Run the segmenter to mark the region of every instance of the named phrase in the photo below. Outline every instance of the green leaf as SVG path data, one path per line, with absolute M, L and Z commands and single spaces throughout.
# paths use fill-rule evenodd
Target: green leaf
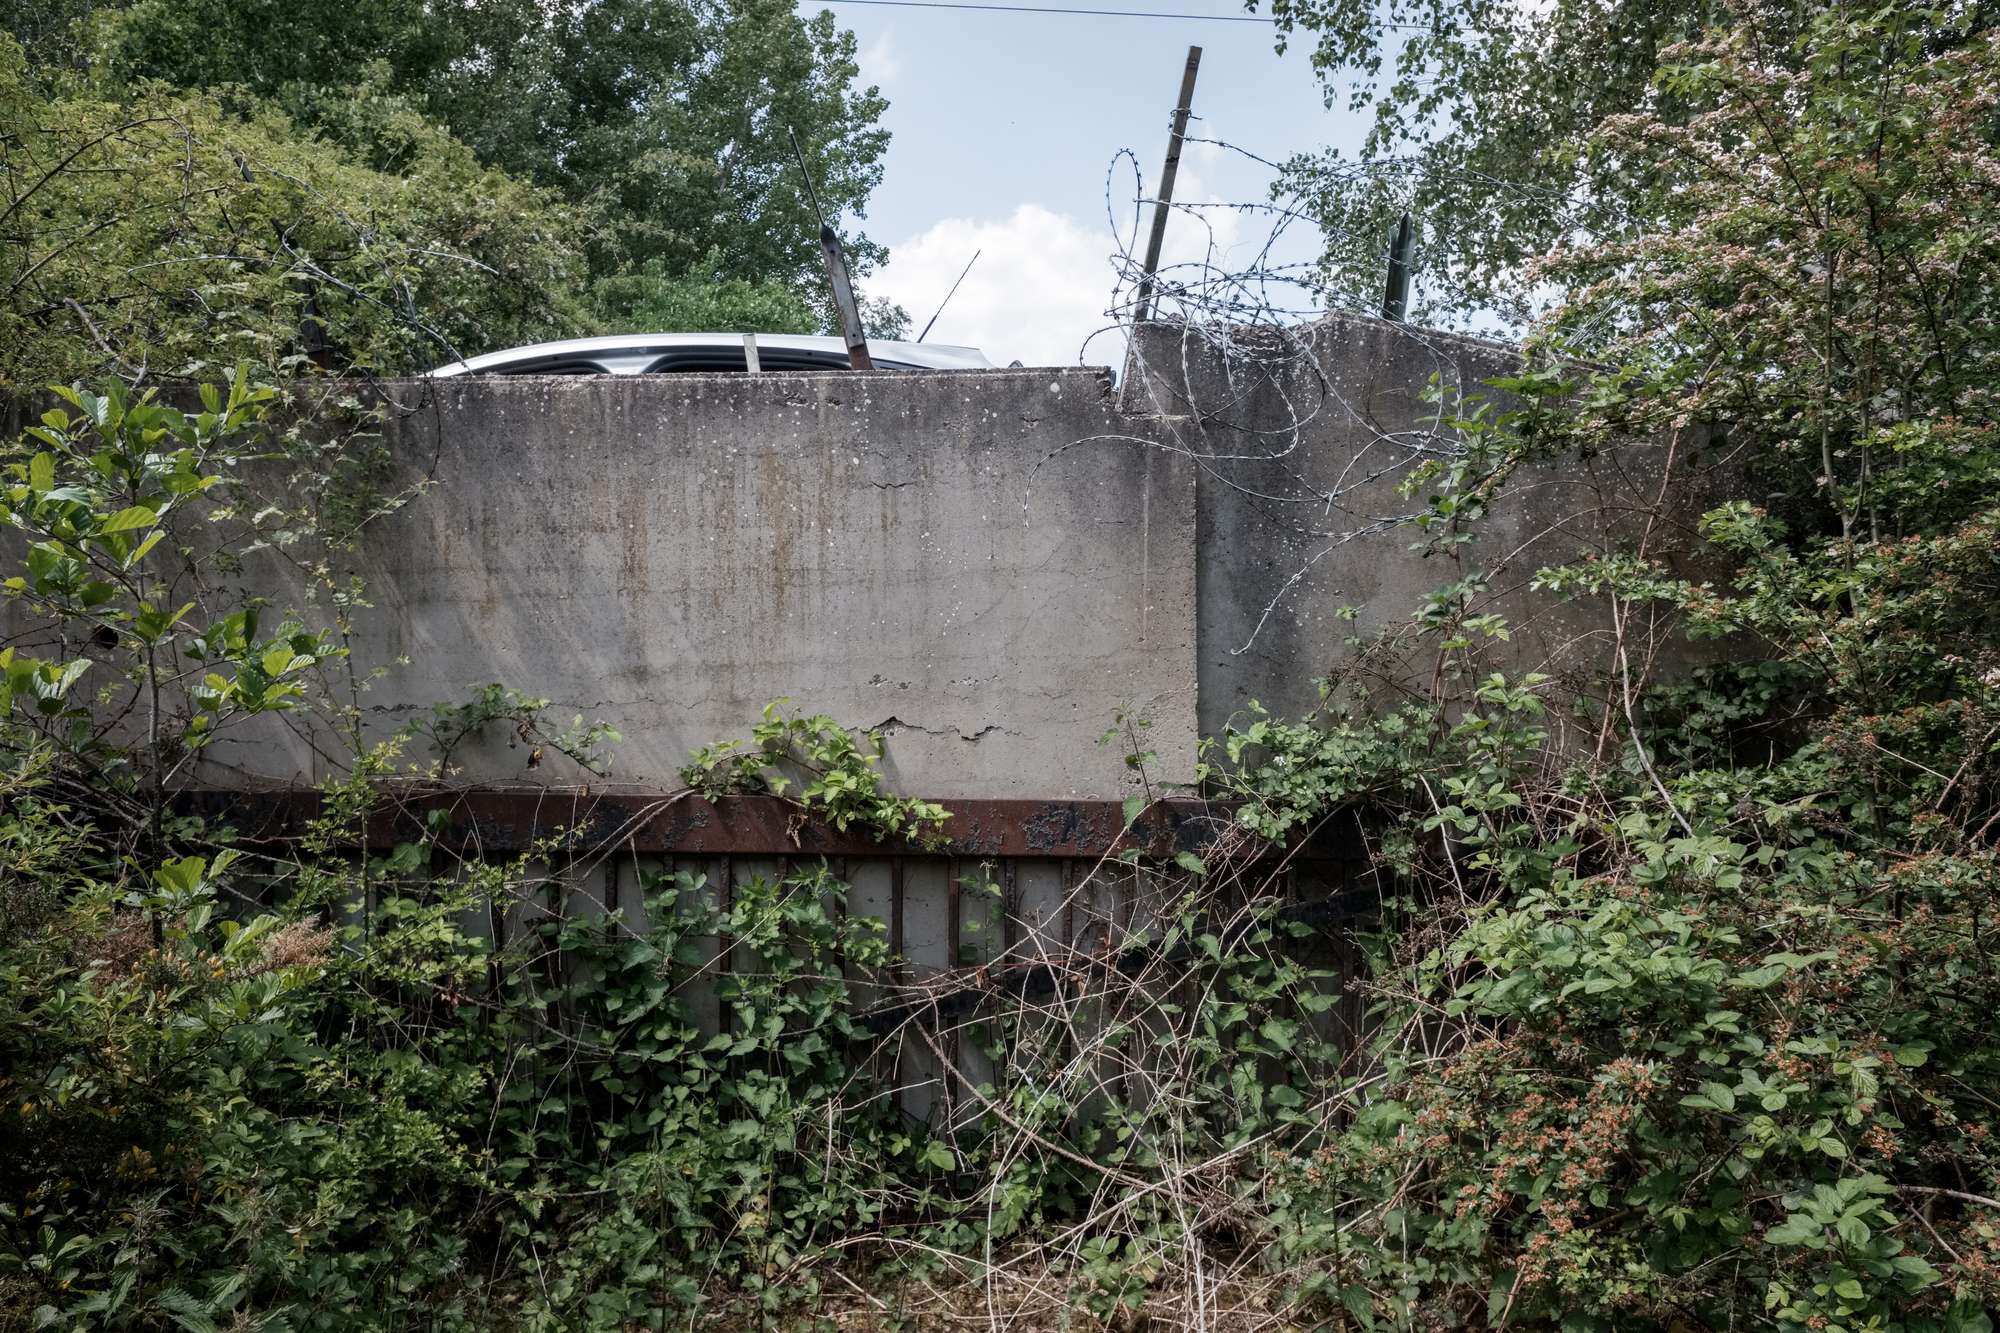
M 133 506 L 122 510 L 104 523 L 100 529 L 101 533 L 112 533 L 132 530 L 151 526 L 159 520 L 154 510 L 145 506 Z
M 1945 1326 L 1949 1333 L 1993 1333 L 1993 1324 L 1991 1318 L 1972 1303 L 1963 1301 L 1954 1304 L 1947 1313 Z
M 1502 1268 L 1495 1272 L 1489 1292 L 1487 1319 L 1488 1324 L 1499 1323 L 1515 1292 L 1517 1279 L 1514 1270 Z
M 52 454 L 42 452 L 35 455 L 31 460 L 29 466 L 29 485 L 32 490 L 43 494 L 53 488 L 55 476 L 55 460 Z
M 62 699 L 93 664 L 88 658 L 76 658 L 65 664 L 52 682 L 38 683 L 37 692 L 45 699 Z
M 124 567 L 128 569 L 135 565 L 159 543 L 166 535 L 165 530 L 157 528 L 146 536 L 124 561 Z
M 1794 1213 L 1788 1216 L 1785 1221 L 1767 1230 L 1764 1236 L 1766 1242 L 1776 1245 L 1801 1245 L 1820 1249 L 1824 1244 L 1822 1229 L 1808 1214 Z
M 190 1333 L 219 1333 L 219 1329 L 204 1304 L 185 1291 L 177 1288 L 169 1288 L 162 1291 L 157 1298 L 157 1304 L 178 1326 Z

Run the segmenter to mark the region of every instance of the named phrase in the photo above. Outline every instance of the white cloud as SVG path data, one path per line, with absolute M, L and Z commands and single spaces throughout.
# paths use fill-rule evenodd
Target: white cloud
M 1207 142 L 1187 146 L 1176 177 L 1175 203 L 1190 206 L 1173 210 L 1162 250 L 1161 266 L 1164 271 L 1178 264 L 1208 265 L 1221 270 L 1228 269 L 1245 241 L 1244 215 L 1234 209 L 1202 206 L 1226 202 L 1209 183 L 1211 173 L 1224 165 L 1221 148 Z M 1151 205 L 1142 208 L 1141 243 L 1151 220 Z M 1179 275 L 1190 281 L 1198 280 L 1201 274 L 1189 268 Z
M 859 52 L 858 61 L 863 84 L 885 85 L 898 78 L 904 67 L 896 45 L 894 28 L 885 28 Z
M 890 248 L 890 262 L 862 283 L 866 295 L 898 301 L 912 316 L 912 336 L 920 332 L 974 252 L 981 256 L 932 329 L 930 341 L 977 346 L 999 365 L 1018 359 L 1029 365 L 1072 365 L 1078 363 L 1122 365 L 1126 338 L 1105 317 L 1117 272 L 1113 256 L 1120 241 L 1101 214 L 1082 220 L 1035 203 L 1023 203 L 1002 218 L 947 218 Z M 1219 270 L 1251 262 L 1263 238 L 1259 218 L 1219 207 L 1176 212 L 1170 218 L 1160 266 L 1170 279 L 1201 281 L 1200 269 L 1174 266 L 1208 264 Z M 1213 182 L 1231 166 L 1226 149 L 1196 142 L 1185 149 L 1177 178 L 1176 199 L 1192 205 L 1220 201 Z M 1149 204 L 1140 209 L 1134 246 L 1142 251 L 1153 212 Z M 1123 236 L 1134 226 L 1128 202 L 1117 217 Z M 1129 193 L 1130 176 L 1113 188 Z
M 930 341 L 977 346 L 999 365 L 1018 359 L 1029 365 L 1076 365 L 1085 340 L 1107 323 L 1103 314 L 1115 275 L 1109 257 L 1113 242 L 1102 226 L 1089 226 L 1037 204 L 1021 204 L 1003 219 L 945 218 L 913 238 L 891 245 L 891 261 L 863 283 L 866 294 L 895 300 L 911 313 L 913 336 L 920 331 L 975 251 L 981 255 L 932 330 Z M 1122 341 L 1106 336 L 1092 342 L 1086 358 L 1092 364 L 1115 364 L 1122 359 Z

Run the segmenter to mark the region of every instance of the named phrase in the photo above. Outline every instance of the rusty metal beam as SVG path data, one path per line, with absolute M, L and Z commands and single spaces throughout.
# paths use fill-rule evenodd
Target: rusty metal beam
M 387 790 L 346 838 L 353 844 L 384 849 L 433 834 L 442 846 L 466 854 L 506 854 L 552 842 L 573 853 L 615 848 L 639 854 L 714 855 L 935 856 L 969 858 L 1094 858 L 1134 849 L 1158 856 L 1208 848 L 1232 823 L 1229 807 L 1194 799 L 1160 800 L 1126 829 L 1121 802 L 1080 800 L 947 800 L 949 843 L 932 851 L 901 841 L 879 841 L 861 830 L 840 831 L 782 799 L 766 796 L 733 796 L 711 801 L 692 794 L 477 787 L 463 789 Z M 306 788 L 245 792 L 204 789 L 182 792 L 178 803 L 185 812 L 231 826 L 249 843 L 295 839 L 321 811 L 320 793 Z M 1294 853 L 1315 862 L 1363 860 L 1358 821 L 1345 814 L 1330 821 Z

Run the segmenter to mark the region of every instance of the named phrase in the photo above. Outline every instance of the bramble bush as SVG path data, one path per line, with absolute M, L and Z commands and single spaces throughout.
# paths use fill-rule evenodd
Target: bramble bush
M 1486 515 L 1520 475 L 1641 437 L 1731 453 L 1743 483 L 1702 521 L 1727 575 L 1696 583 L 1663 562 L 1642 509 L 1628 545 L 1548 565 L 1538 582 L 1609 626 L 1589 689 L 1491 667 L 1510 627 L 1481 607 L 1477 571 L 1426 598 L 1393 647 L 1430 653 L 1429 690 L 1386 705 L 1358 669 L 1330 682 L 1311 717 L 1242 716 L 1203 751 L 1217 836 L 1161 855 L 1142 836 L 1067 890 L 1085 928 L 1005 956 L 978 930 L 954 970 L 917 976 L 829 865 L 717 882 L 653 866 L 615 909 L 583 893 L 590 848 L 560 835 L 509 858 L 462 858 L 439 817 L 397 846 L 365 848 L 361 827 L 406 780 L 448 781 L 455 746 L 492 726 L 589 768 L 615 736 L 496 683 L 381 740 L 363 734 L 346 627 L 367 601 L 328 558 L 311 566 L 327 627 L 227 598 L 215 573 L 252 548 L 347 542 L 396 500 L 353 494 L 352 437 L 312 454 L 244 369 L 182 413 L 143 393 L 73 391 L 0 458 L 13 636 L 0 672 L 0 1326 L 71 1328 L 631 1328 L 718 1322 L 990 1320 L 998 1309 L 1110 1326 L 1986 1332 L 2000 1291 L 1995 863 L 2000 847 L 2000 456 L 1994 407 L 1998 46 L 1972 12 L 1823 8 L 1776 59 L 1751 15 L 1675 52 L 1659 77 L 1677 114 L 1614 118 L 1576 148 L 1601 173 L 1640 153 L 1659 166 L 1653 219 L 1578 236 L 1541 274 L 1567 301 L 1488 404 L 1445 404 L 1458 447 L 1408 476 L 1423 541 L 1475 565 Z M 949 848 L 944 809 L 885 789 L 876 740 L 777 703 L 748 737 L 692 755 L 680 799 L 758 792 L 897 848 Z M 258 842 L 174 799 L 194 762 L 229 735 L 314 710 L 351 746 L 302 837 Z M 1338 905 L 1300 902 L 1283 869 L 1298 840 L 1359 808 L 1372 864 Z M 1668 679 L 1630 646 L 1640 617 L 1707 646 L 1707 664 Z M 269 461 L 301 470 L 327 503 L 266 505 L 255 478 Z M 1017 888 L 961 866 L 960 910 L 989 923 Z M 1365 922 L 1334 918 L 1377 890 Z
M 1345 796 L 1381 806 L 1399 896 L 1374 980 L 1384 1085 L 1344 1130 L 1295 1160 L 1274 1211 L 1285 1261 L 1347 1326 L 1986 1331 L 2000 1288 L 2000 1168 L 1992 1142 L 2000 1096 L 2000 973 L 1992 958 L 2000 803 L 2000 458 L 1996 446 L 1994 119 L 2000 62 L 1994 34 L 1958 10 L 1821 9 L 1793 48 L 1771 53 L 1751 20 L 1674 51 L 1658 82 L 1695 116 L 1625 115 L 1602 125 L 1585 151 L 1659 164 L 1658 219 L 1552 255 L 1543 274 L 1572 295 L 1530 351 L 1513 410 L 1466 417 L 1479 467 L 1428 468 L 1433 541 L 1471 541 L 1492 484 L 1514 468 L 1649 435 L 1689 450 L 1708 429 L 1743 461 L 1747 487 L 1704 518 L 1703 533 L 1736 570 L 1722 585 L 1688 583 L 1641 544 L 1543 570 L 1544 588 L 1604 607 L 1613 632 L 1611 705 L 1589 720 L 1617 742 L 1611 759 L 1550 752 L 1542 724 L 1565 700 L 1540 682 L 1481 677 L 1464 632 L 1439 647 L 1462 687 L 1386 718 L 1341 707 L 1299 728 L 1259 721 L 1229 738 L 1230 758 L 1258 761 L 1227 783 L 1256 827 L 1283 830 Z M 1688 634 L 1756 651 L 1669 682 L 1619 672 L 1639 612 L 1674 614 Z
M 359 829 L 398 783 L 448 780 L 456 747 L 491 726 L 590 767 L 616 733 L 543 720 L 544 703 L 497 684 L 413 719 L 395 737 L 366 737 L 355 701 L 370 675 L 342 646 L 366 599 L 324 555 L 300 568 L 347 599 L 322 629 L 225 595 L 243 553 L 317 538 L 337 553 L 384 501 L 358 494 L 317 510 L 263 503 L 273 460 L 292 467 L 275 396 L 241 368 L 188 414 L 147 393 L 66 391 L 0 460 L 0 503 L 21 571 L 1 582 L 17 634 L 0 688 L 0 1137 L 21 1147 L 0 1160 L 0 1317 L 9 1326 L 60 1328 L 663 1327 L 720 1305 L 749 1318 L 783 1318 L 817 1297 L 828 1268 L 915 1274 L 1066 1226 L 1084 1299 L 1105 1315 L 1141 1302 L 1167 1263 L 1187 1186 L 1129 1200 L 1115 1236 L 1087 1224 L 1107 1183 L 1191 1175 L 1262 1143 L 1312 1133 L 1309 1092 L 1339 1053 L 1300 1020 L 1335 1004 L 1327 973 L 1288 955 L 1287 942 L 1313 932 L 1259 901 L 1226 918 L 1168 875 L 1143 973 L 1113 953 L 1084 990 L 1029 1004 L 1030 990 L 960 978 L 912 1001 L 881 922 L 845 911 L 848 890 L 824 864 L 712 885 L 693 871 L 639 868 L 636 900 L 612 910 L 580 893 L 578 844 L 556 836 L 505 860 L 462 859 L 436 819 L 402 844 L 368 849 Z M 883 790 L 877 741 L 774 703 L 747 743 L 723 742 L 690 758 L 688 795 L 758 792 L 894 846 L 941 847 L 948 830 L 944 808 Z M 204 817 L 176 798 L 206 752 L 249 726 L 310 712 L 354 747 L 302 835 L 244 842 L 227 813 Z M 924 1119 L 903 1105 L 913 1064 L 934 1055 L 945 1112 Z M 1172 1069 L 1172 1097 L 1129 1087 Z M 967 877 L 967 902 L 992 904 L 996 890 Z
M 233 549 L 275 538 L 241 515 L 291 521 L 246 501 L 248 464 L 268 455 L 271 395 L 240 372 L 191 416 L 113 384 L 101 394 L 65 392 L 5 462 L 0 511 L 21 545 L 20 573 L 3 584 L 27 633 L 5 652 L 0 721 L 6 756 L 0 904 L 0 1136 L 13 1146 L 0 1169 L 0 1317 L 11 1327 L 323 1328 L 657 1323 L 726 1273 L 776 1299 L 812 1237 L 866 1225 L 893 1198 L 881 1181 L 937 1177 L 939 1156 L 920 1131 L 899 1121 L 856 1063 L 845 969 L 881 966 L 880 926 L 838 912 L 842 888 L 818 871 L 735 885 L 726 904 L 688 875 L 647 879 L 638 918 L 553 915 L 502 947 L 466 924 L 500 905 L 545 896 L 553 847 L 435 877 L 426 841 L 356 856 L 352 831 L 403 764 L 400 738 L 362 748 L 291 855 L 234 845 L 230 828 L 185 814 L 172 795 L 202 751 L 247 719 L 318 707 L 347 722 L 334 639 L 219 600 L 210 577 Z M 723 981 L 724 1032 L 699 1030 L 674 982 L 700 939 L 731 938 L 762 965 Z M 537 702 L 496 687 L 465 708 L 443 708 L 409 728 L 447 762 L 458 737 L 494 721 L 542 735 Z M 826 760 L 822 781 L 851 789 L 866 770 L 851 742 Z M 585 759 L 606 736 L 585 728 L 572 748 Z M 193 540 L 219 527 L 239 537 L 234 547 Z

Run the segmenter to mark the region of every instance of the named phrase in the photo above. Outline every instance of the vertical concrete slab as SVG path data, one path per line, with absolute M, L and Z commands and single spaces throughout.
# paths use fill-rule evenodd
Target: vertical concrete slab
M 353 561 L 374 599 L 355 646 L 360 663 L 388 668 L 363 699 L 376 734 L 493 681 L 551 700 L 553 717 L 604 720 L 623 733 L 611 776 L 620 783 L 669 786 L 692 748 L 746 733 L 767 703 L 780 698 L 886 737 L 886 769 L 900 789 L 936 796 L 1121 797 L 1133 782 L 1116 751 L 1092 743 L 1121 708 L 1146 715 L 1165 770 L 1189 773 L 1194 745 L 1195 470 L 1120 414 L 1098 372 L 1061 370 L 918 374 L 503 378 L 391 384 L 390 487 L 423 487 L 421 496 L 374 527 Z M 460 780 L 563 783 L 593 780 L 566 760 L 495 727 L 456 751 Z M 299 748 L 273 730 L 211 754 L 211 777 L 303 778 Z M 254 560 L 239 585 L 320 621 L 282 559 Z
M 1279 714 L 1298 716 L 1317 706 L 1317 680 L 1353 670 L 1361 663 L 1353 639 L 1371 642 L 1409 625 L 1429 592 L 1477 575 L 1486 582 L 1475 609 L 1506 616 L 1513 636 L 1488 652 L 1491 669 L 1557 675 L 1581 690 L 1601 667 L 1608 628 L 1602 609 L 1534 590 L 1534 574 L 1544 565 L 1639 545 L 1691 576 L 1720 572 L 1694 527 L 1734 464 L 1699 427 L 1516 473 L 1468 545 L 1436 552 L 1412 521 L 1426 497 L 1398 493 L 1414 467 L 1449 456 L 1465 443 L 1453 418 L 1483 398 L 1497 412 L 1511 401 L 1489 382 L 1519 373 L 1520 356 L 1511 346 L 1364 317 L 1335 315 L 1296 330 L 1143 328 L 1134 337 L 1123 396 L 1128 410 L 1148 412 L 1199 467 L 1197 534 L 1199 727 L 1214 735 L 1255 700 Z M 1392 693 L 1428 690 L 1434 660 L 1390 654 L 1370 662 L 1371 683 Z M 1648 646 L 1670 656 L 1687 650 L 1662 634 Z

